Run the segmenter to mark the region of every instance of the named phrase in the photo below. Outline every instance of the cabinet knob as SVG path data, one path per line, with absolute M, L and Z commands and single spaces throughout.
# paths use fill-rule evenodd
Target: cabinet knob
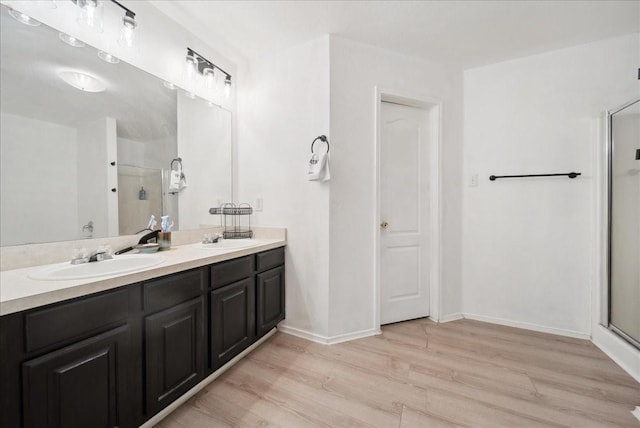
M 112 192 L 116 192 L 118 190 L 116 188 L 112 188 L 111 190 Z
M 115 163 L 117 162 L 114 161 L 110 162 L 111 167 L 112 166 L 115 166 L 117 164 Z
M 382 229 L 386 229 L 388 226 L 389 225 L 388 222 L 384 221 L 380 224 L 380 226 Z

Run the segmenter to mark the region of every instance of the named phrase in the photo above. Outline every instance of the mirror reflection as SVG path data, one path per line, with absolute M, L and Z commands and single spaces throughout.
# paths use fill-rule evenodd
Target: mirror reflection
M 170 215 L 175 222 L 175 229 L 196 227 L 209 221 L 206 211 L 200 214 L 198 204 L 209 207 L 231 200 L 231 113 L 199 99 L 184 101 L 182 93 L 164 85 L 163 81 L 124 62 L 101 55 L 93 47 L 79 43 L 69 44 L 64 34 L 45 25 L 28 26 L 10 17 L 7 6 L 2 6 L 0 32 L 0 187 L 0 242 L 2 246 L 133 234 L 146 226 L 150 216 Z M 194 178 L 186 188 L 177 192 L 169 189 L 168 179 L 172 160 L 180 155 L 184 160 L 185 176 Z M 207 164 L 216 164 L 203 175 L 199 169 Z M 181 106 L 188 106 L 189 112 L 180 114 Z M 181 214 L 189 221 L 188 226 L 180 221 Z

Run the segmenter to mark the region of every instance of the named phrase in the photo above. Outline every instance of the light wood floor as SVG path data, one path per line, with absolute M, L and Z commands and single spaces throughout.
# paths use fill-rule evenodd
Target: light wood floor
M 383 327 L 382 335 L 331 346 L 317 344 L 282 333 L 278 333 L 160 423 L 161 428 L 236 427 L 417 427 L 618 427 L 640 427 L 640 422 L 629 413 L 640 403 L 640 385 L 615 364 L 589 341 L 568 338 L 467 320 L 462 320 L 438 325 L 425 318 Z

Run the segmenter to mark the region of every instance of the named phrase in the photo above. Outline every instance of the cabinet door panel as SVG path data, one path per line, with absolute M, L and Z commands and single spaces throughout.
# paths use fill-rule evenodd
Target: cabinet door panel
M 203 378 L 204 370 L 204 298 L 200 297 L 145 318 L 147 407 L 147 416 L 151 416 L 163 408 L 199 382 Z
M 218 368 L 248 347 L 255 337 L 255 302 L 253 280 L 250 278 L 210 292 L 211 294 L 211 323 L 210 327 L 212 352 L 212 366 L 213 370 Z
M 103 427 L 132 426 L 131 414 L 126 414 L 124 410 L 128 404 L 127 370 L 125 369 L 130 357 L 129 349 L 130 329 L 127 324 L 99 335 L 27 362 L 23 364 L 24 427 Z
M 285 317 L 285 290 L 284 267 L 281 266 L 259 274 L 258 273 L 256 282 L 257 286 L 257 335 L 261 336 L 265 334 L 274 327 Z

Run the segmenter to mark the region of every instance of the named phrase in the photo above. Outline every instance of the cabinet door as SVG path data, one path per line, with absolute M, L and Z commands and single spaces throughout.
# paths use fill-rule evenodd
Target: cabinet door
M 200 381 L 203 377 L 204 371 L 204 298 L 200 297 L 175 306 L 145 318 L 146 368 L 146 391 L 147 417 L 151 416 L 169 404 Z
M 261 336 L 265 334 L 274 327 L 285 317 L 285 291 L 284 266 L 280 266 L 257 275 L 256 285 L 257 287 L 257 335 Z
M 253 281 L 250 277 L 239 282 L 211 291 L 211 322 L 210 329 L 212 350 L 211 355 L 211 365 L 213 370 L 217 369 L 248 347 L 252 342 L 255 336 L 255 302 Z
M 133 426 L 132 415 L 126 413 L 129 403 L 129 390 L 127 382 L 129 372 L 127 364 L 131 364 L 130 345 L 130 329 L 127 324 L 27 362 L 23 363 L 23 390 L 24 404 L 23 411 L 25 427 L 80 427 L 119 427 Z

